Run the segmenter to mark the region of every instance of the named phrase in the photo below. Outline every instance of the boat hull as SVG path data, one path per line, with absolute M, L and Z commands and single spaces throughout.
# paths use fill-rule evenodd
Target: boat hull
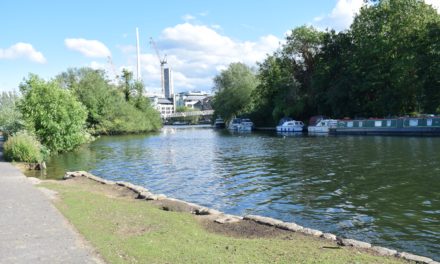
M 303 127 L 289 127 L 277 126 L 276 131 L 279 132 L 301 132 L 303 131 Z
M 308 132 L 311 133 L 329 133 L 329 127 L 321 127 L 313 126 L 309 126 L 308 128 Z

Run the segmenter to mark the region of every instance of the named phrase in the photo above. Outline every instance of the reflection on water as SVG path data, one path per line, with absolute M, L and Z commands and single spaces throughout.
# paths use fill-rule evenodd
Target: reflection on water
M 235 214 L 260 214 L 298 223 L 306 226 L 373 243 L 440 259 L 440 157 L 437 151 L 440 147 L 440 138 L 380 137 L 349 137 L 281 135 L 273 133 L 233 133 L 203 128 L 164 128 L 160 134 L 128 136 L 104 137 L 74 152 L 54 157 L 48 164 L 48 177 L 61 177 L 66 170 L 87 170 L 106 179 L 128 181 L 145 186 L 155 192 L 197 203 Z

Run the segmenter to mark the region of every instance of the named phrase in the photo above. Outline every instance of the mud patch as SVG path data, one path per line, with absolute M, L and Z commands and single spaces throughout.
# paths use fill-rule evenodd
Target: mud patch
M 296 234 L 292 232 L 284 230 L 274 227 L 262 225 L 255 222 L 254 221 L 242 220 L 236 223 L 230 223 L 220 224 L 213 221 L 212 218 L 206 217 L 196 217 L 203 228 L 210 232 L 223 235 L 240 238 L 276 238 L 290 240 Z

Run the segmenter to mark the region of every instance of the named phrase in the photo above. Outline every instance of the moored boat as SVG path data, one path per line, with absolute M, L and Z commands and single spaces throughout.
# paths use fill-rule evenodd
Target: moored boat
M 432 116 L 427 116 L 423 117 L 406 117 L 388 118 L 366 119 L 362 119 L 354 120 L 350 119 L 338 120 L 337 126 L 329 130 L 331 134 L 344 135 L 342 134 L 375 135 L 435 135 L 440 136 L 440 117 Z
M 304 124 L 302 121 L 290 120 L 291 121 L 286 121 L 282 124 L 276 127 L 277 132 L 302 132 L 304 128 Z
M 308 126 L 308 132 L 311 133 L 329 133 L 330 128 L 334 128 L 337 126 L 338 122 L 337 120 L 333 119 L 321 119 L 323 120 L 319 120 L 316 124 Z
M 226 125 L 223 119 L 219 117 L 219 118 L 216 119 L 214 123 L 214 128 L 216 128 L 221 129 L 226 127 Z
M 236 118 L 232 119 L 228 127 L 229 130 L 236 131 L 252 131 L 253 126 L 253 122 L 250 119 L 246 118 Z

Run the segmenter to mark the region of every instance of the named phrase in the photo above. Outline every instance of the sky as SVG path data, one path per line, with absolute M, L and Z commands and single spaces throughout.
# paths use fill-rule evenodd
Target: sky
M 252 67 L 278 48 L 288 32 L 300 25 L 312 25 L 322 30 L 332 28 L 340 31 L 348 28 L 356 14 L 363 4 L 363 0 L 312 0 L 308 1 L 276 0 L 241 0 L 237 1 L 221 0 L 115 1 L 102 1 L 78 0 L 74 1 L 23 0 L 19 1 L 3 1 L 0 10 L 0 91 L 18 91 L 18 86 L 31 72 L 49 80 L 69 68 L 89 67 L 106 70 L 109 79 L 114 79 L 116 73 L 126 68 L 136 73 L 136 27 L 140 30 L 141 76 L 147 92 L 160 92 L 160 63 L 155 51 L 150 44 L 150 38 L 154 39 L 161 56 L 167 55 L 168 66 L 173 70 L 175 91 L 212 91 L 212 78 L 233 62 L 242 62 Z M 440 0 L 424 0 L 439 10 Z

